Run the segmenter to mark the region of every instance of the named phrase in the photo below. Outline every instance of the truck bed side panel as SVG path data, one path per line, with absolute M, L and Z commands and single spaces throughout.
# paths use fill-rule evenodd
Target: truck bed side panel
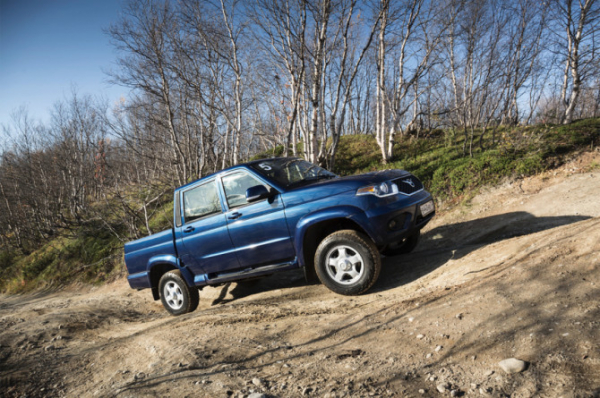
M 176 257 L 172 228 L 135 241 L 125 244 L 125 262 L 129 273 L 128 280 L 131 287 L 136 289 L 151 288 L 148 265 L 151 259 L 158 256 L 165 257 Z

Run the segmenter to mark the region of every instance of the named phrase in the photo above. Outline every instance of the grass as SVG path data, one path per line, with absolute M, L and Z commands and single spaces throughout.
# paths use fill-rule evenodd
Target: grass
M 600 119 L 579 120 L 567 126 L 550 126 L 544 125 L 527 127 L 501 128 L 497 131 L 498 145 L 490 146 L 491 132 L 485 134 L 484 149 L 475 147 L 472 157 L 463 155 L 464 137 L 461 132 L 449 130 L 435 130 L 418 139 L 407 137 L 401 138 L 394 148 L 395 156 L 387 165 L 382 163 L 380 150 L 373 136 L 367 135 L 341 136 L 334 171 L 341 175 L 349 175 L 384 169 L 396 168 L 408 170 L 420 178 L 435 197 L 441 200 L 457 200 L 474 196 L 481 187 L 497 184 L 504 179 L 533 175 L 561 164 L 565 156 L 582 150 L 591 149 L 600 145 Z M 14 293 L 50 286 L 58 286 L 75 282 L 99 284 L 123 274 L 123 242 L 100 225 L 88 225 L 69 235 L 64 235 L 53 239 L 26 256 L 10 250 L 0 250 L 0 291 Z M 166 198 L 148 222 L 152 233 L 172 227 L 173 201 Z M 121 235 L 125 234 L 124 227 L 119 224 L 119 215 L 107 206 L 105 219 Z M 283 148 L 279 146 L 259 154 L 254 159 L 283 155 Z M 600 163 L 591 163 L 589 170 L 600 169 Z M 480 130 L 473 141 L 478 142 Z M 140 224 L 140 229 L 144 234 L 145 226 Z M 297 147 L 302 150 L 302 142 Z
M 472 195 L 482 187 L 496 184 L 506 178 L 530 176 L 560 165 L 563 161 L 564 155 L 596 146 L 600 143 L 600 119 L 588 119 L 578 121 L 566 126 L 542 126 L 520 127 L 498 130 L 498 145 L 490 146 L 491 132 L 486 132 L 484 149 L 475 148 L 472 157 L 463 155 L 464 138 L 460 133 L 437 131 L 417 140 L 411 137 L 404 137 L 394 148 L 395 157 L 387 164 L 383 164 L 376 141 L 373 136 L 343 136 L 340 141 L 340 151 L 336 161 L 336 173 L 345 175 L 391 168 L 408 170 L 420 178 L 433 195 L 440 199 L 455 199 L 467 194 Z M 478 143 L 478 135 L 473 142 Z
M 97 284 L 110 280 L 114 273 L 122 271 L 122 242 L 105 230 L 99 229 L 92 234 L 85 234 L 75 237 L 59 237 L 47 243 L 27 256 L 19 255 L 13 252 L 1 251 L 0 259 L 2 263 L 0 287 L 3 291 L 11 293 L 29 291 L 40 287 L 59 286 L 76 281 L 93 284 Z

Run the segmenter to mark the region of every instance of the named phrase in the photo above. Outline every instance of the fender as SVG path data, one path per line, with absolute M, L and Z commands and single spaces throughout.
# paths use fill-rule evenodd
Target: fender
M 313 212 L 301 218 L 296 224 L 294 240 L 294 245 L 298 258 L 298 262 L 301 267 L 305 266 L 303 250 L 303 243 L 306 232 L 311 226 L 323 221 L 342 218 L 349 219 L 359 225 L 369 236 L 373 241 L 374 239 L 373 232 L 369 225 L 365 212 L 360 208 L 352 206 L 336 206 Z
M 179 270 L 183 278 L 190 287 L 195 286 L 194 281 L 194 277 L 190 271 L 186 267 L 182 266 L 179 259 L 173 255 L 158 255 L 150 258 L 148 262 L 147 269 L 148 275 L 150 275 L 152 268 L 158 265 L 166 264 L 174 267 Z

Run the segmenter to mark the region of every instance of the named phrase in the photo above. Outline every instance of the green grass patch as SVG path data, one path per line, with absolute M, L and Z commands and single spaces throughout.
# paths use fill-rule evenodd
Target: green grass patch
M 474 149 L 472 158 L 463 153 L 464 134 L 460 131 L 449 130 L 445 131 L 437 130 L 430 132 L 419 139 L 412 137 L 399 137 L 394 149 L 394 158 L 387 164 L 383 164 L 379 148 L 373 136 L 343 136 L 340 140 L 335 172 L 341 175 L 349 175 L 364 172 L 391 168 L 408 170 L 420 178 L 433 195 L 441 199 L 451 199 L 475 192 L 481 187 L 497 184 L 504 178 L 530 176 L 561 164 L 563 155 L 596 146 L 600 143 L 600 119 L 586 119 L 564 126 L 499 127 L 496 131 L 496 145 L 491 144 L 492 133 L 489 128 L 484 135 L 484 150 L 478 146 L 480 130 L 474 135 Z
M 99 228 L 92 233 L 81 230 L 77 237 L 61 237 L 54 239 L 27 256 L 14 254 L 0 256 L 0 261 L 4 261 L 1 272 L 0 291 L 13 293 L 27 291 L 46 286 L 58 286 L 75 282 L 81 282 L 93 284 L 101 283 L 109 279 L 114 272 L 122 270 L 122 251 L 123 243 L 107 231 Z
M 348 175 L 377 170 L 381 164 L 381 153 L 374 136 L 368 135 L 350 135 L 348 136 L 342 136 L 338 144 L 338 151 L 336 156 L 334 172 L 341 175 Z

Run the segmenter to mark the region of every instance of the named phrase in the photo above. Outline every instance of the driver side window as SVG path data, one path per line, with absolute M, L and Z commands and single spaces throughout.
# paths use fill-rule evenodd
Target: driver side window
M 223 185 L 228 205 L 230 209 L 245 205 L 248 203 L 246 199 L 246 190 L 251 187 L 259 185 L 265 185 L 269 190 L 269 187 L 262 183 L 259 179 L 248 173 L 243 171 L 227 175 L 222 178 Z

